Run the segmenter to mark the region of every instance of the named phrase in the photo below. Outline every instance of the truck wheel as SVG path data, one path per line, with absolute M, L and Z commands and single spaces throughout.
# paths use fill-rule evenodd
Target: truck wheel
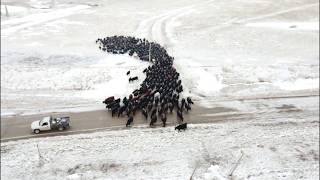
M 64 130 L 65 129 L 61 126 L 57 129 L 60 131 Z
M 40 130 L 39 129 L 35 129 L 34 132 L 36 134 L 40 133 Z

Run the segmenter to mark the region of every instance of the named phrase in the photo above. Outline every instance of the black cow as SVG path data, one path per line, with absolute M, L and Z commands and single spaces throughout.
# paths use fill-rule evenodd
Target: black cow
M 138 80 L 138 77 L 136 75 L 135 77 L 131 77 L 129 78 L 129 82 L 133 81 Z
M 118 117 L 120 117 L 120 114 L 121 116 L 126 109 L 126 106 L 121 106 L 118 111 Z
M 117 112 L 119 108 L 120 107 L 116 105 L 114 106 L 113 106 L 111 110 L 112 112 L 112 118 L 116 112 L 117 114 Z
M 146 120 L 147 120 L 148 116 L 148 113 L 147 112 L 143 107 L 142 112 L 142 113 Z
M 120 99 L 116 99 L 118 100 L 115 100 L 110 103 L 105 107 L 108 109 L 114 109 L 112 108 L 116 107 L 120 106 L 119 101 L 120 103 Z
M 188 98 L 187 96 L 187 100 L 188 104 L 194 104 L 194 103 L 189 96 Z
M 174 108 L 174 105 L 171 103 L 169 103 L 168 106 L 170 110 L 170 113 L 172 113 Z
M 154 126 L 154 122 L 155 124 L 157 120 L 157 116 L 155 115 L 150 117 L 152 118 L 151 119 L 150 126 Z
M 165 113 L 163 113 L 162 115 L 161 113 L 161 118 L 163 125 L 164 128 L 166 125 L 167 118 Z
M 185 106 L 185 107 L 188 113 L 188 111 L 192 109 L 191 108 L 190 104 L 186 103 Z
M 180 108 L 182 113 L 185 107 L 185 103 L 186 105 L 185 100 L 186 99 L 182 98 L 181 103 L 181 107 Z
M 115 97 L 114 99 L 114 96 L 111 96 L 107 98 L 103 101 L 103 103 L 108 104 L 114 101 Z
M 152 103 L 149 103 L 147 106 L 147 110 L 150 112 L 152 109 L 152 105 L 153 107 Z
M 152 110 L 151 115 L 152 116 L 156 116 L 157 109 L 156 108 Z
M 153 64 L 144 69 L 143 72 L 146 76 L 145 80 L 140 84 L 140 88 L 134 90 L 128 99 L 124 97 L 123 103 L 126 108 L 126 112 L 129 117 L 133 116 L 135 112 L 141 110 L 143 115 L 147 119 L 150 114 L 152 120 L 150 125 L 154 124 L 157 118 L 165 120 L 162 114 L 166 114 L 170 109 L 171 114 L 177 107 L 177 118 L 183 121 L 183 110 L 190 111 L 193 103 L 189 97 L 179 102 L 179 96 L 183 89 L 181 80 L 179 78 L 180 75 L 173 66 L 174 57 L 171 57 L 164 48 L 160 44 L 143 39 L 127 36 L 110 36 L 112 37 L 98 38 L 96 42 L 101 50 L 109 53 L 118 54 L 123 54 L 128 53 L 131 57 L 134 53 L 141 61 L 149 61 L 149 47 L 152 46 L 151 60 Z M 114 98 L 109 100 L 106 99 L 104 102 L 107 108 L 121 115 L 123 110 L 120 106 L 119 99 L 115 100 Z M 138 77 L 129 77 L 132 76 L 131 71 L 127 71 L 127 76 L 129 80 L 129 83 L 138 80 Z M 157 109 L 159 104 L 161 105 L 161 109 L 159 109 L 158 113 L 154 112 L 150 112 L 154 109 Z M 157 98 L 154 98 L 155 92 L 159 92 L 161 96 Z
M 135 96 L 138 96 L 140 92 L 140 90 L 136 89 L 131 93 Z
M 182 113 L 178 108 L 177 112 L 177 116 L 179 120 L 183 122 L 184 118 Z
M 116 103 L 120 103 L 121 99 L 119 98 L 117 99 L 115 99 L 114 102 Z

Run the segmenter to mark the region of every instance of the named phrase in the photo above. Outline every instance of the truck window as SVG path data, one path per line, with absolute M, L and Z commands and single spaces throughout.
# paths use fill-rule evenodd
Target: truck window
M 48 123 L 46 122 L 41 125 L 44 126 L 48 125 Z

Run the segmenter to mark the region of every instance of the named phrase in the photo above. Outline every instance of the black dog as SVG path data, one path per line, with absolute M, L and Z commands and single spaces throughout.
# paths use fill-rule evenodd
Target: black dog
M 184 130 L 185 131 L 187 127 L 187 123 L 182 123 L 184 124 L 181 124 L 175 127 L 175 130 L 179 130 L 177 131 Z

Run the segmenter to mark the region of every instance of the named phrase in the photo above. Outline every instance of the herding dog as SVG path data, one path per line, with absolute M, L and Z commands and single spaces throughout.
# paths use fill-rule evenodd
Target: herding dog
M 184 130 L 185 131 L 187 127 L 187 123 L 182 123 L 184 124 L 181 124 L 175 127 L 175 130 L 178 130 L 180 133 L 180 130 Z

